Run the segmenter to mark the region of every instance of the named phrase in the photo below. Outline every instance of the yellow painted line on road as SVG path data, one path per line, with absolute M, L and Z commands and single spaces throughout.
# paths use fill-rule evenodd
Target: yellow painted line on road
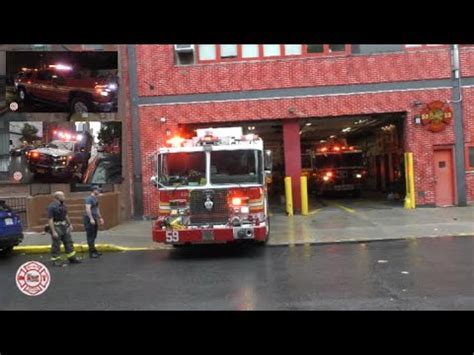
M 139 251 L 152 250 L 155 248 L 139 247 L 127 247 L 110 244 L 97 244 L 96 249 L 100 252 L 110 252 L 133 251 Z M 48 253 L 52 250 L 50 245 L 28 245 L 26 246 L 18 246 L 13 249 L 15 253 L 38 254 Z M 80 244 L 75 244 L 73 249 L 77 252 L 81 253 L 88 252 L 88 246 Z M 64 246 L 61 246 L 61 251 L 64 252 Z
M 309 212 L 309 215 L 315 215 L 321 211 L 322 209 L 320 208 Z
M 342 209 L 347 212 L 352 213 L 356 213 L 356 211 L 352 209 L 336 203 L 334 205 L 339 208 Z

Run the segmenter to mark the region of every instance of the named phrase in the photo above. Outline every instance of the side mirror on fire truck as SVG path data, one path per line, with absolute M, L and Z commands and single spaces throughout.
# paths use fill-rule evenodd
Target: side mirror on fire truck
M 266 173 L 271 174 L 272 168 L 272 151 L 270 150 L 265 150 L 264 155 L 264 169 Z

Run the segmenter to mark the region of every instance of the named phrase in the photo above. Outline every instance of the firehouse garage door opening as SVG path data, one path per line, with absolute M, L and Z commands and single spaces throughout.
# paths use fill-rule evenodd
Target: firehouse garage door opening
M 403 125 L 405 117 L 404 113 L 391 113 L 378 115 L 304 119 L 301 123 L 300 131 L 303 175 L 307 175 L 310 200 L 313 204 L 327 204 L 339 199 L 349 206 L 353 205 L 358 207 L 379 208 L 389 205 L 402 206 L 405 193 L 404 153 L 403 146 L 404 138 Z

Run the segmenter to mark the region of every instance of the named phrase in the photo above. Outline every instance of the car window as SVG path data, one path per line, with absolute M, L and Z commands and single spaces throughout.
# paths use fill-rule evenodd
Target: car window
M 122 168 L 120 160 L 101 160 L 96 167 L 93 173 L 90 183 L 93 184 L 106 184 L 110 183 L 114 184 L 118 184 L 122 182 Z
M 52 76 L 52 72 L 49 70 L 42 70 L 44 71 L 39 71 L 37 76 L 38 80 L 41 80 L 46 81 L 51 80 Z
M 106 163 L 105 165 L 103 161 L 100 161 L 93 173 L 92 178 L 90 183 L 93 184 L 105 184 L 106 182 Z
M 11 212 L 11 208 L 3 201 L 0 201 L 0 211 L 3 212 Z

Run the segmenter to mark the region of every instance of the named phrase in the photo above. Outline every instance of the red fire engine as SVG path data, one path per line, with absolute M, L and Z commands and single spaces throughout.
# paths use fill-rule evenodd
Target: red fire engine
M 196 130 L 197 136 L 187 139 L 174 137 L 167 141 L 167 147 L 160 148 L 156 155 L 156 176 L 152 177 L 152 182 L 159 190 L 159 215 L 153 226 L 153 240 L 177 246 L 188 244 L 213 243 L 226 243 L 241 240 L 253 241 L 259 244 L 266 244 L 270 231 L 266 179 L 266 175 L 271 173 L 271 151 L 264 151 L 262 139 L 255 135 L 243 135 L 240 127 Z
M 310 152 L 311 158 L 311 167 L 308 179 L 310 188 L 319 194 L 323 194 L 331 192 L 349 192 L 356 196 L 360 195 L 367 173 L 364 162 L 364 154 L 362 150 L 355 146 L 349 146 L 345 139 L 332 139 L 325 142 L 316 144 L 314 150 Z

